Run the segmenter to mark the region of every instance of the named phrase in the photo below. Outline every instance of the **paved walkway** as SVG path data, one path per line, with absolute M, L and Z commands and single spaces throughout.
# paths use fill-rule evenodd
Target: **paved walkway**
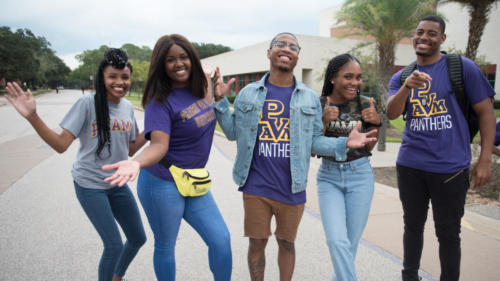
M 65 154 L 56 154 L 39 139 L 26 121 L 19 117 L 11 106 L 0 106 L 0 119 L 5 120 L 0 127 L 0 166 L 3 176 L 0 182 L 0 223 L 3 227 L 0 231 L 0 280 L 96 280 L 97 265 L 102 247 L 99 237 L 87 219 L 75 197 L 70 172 L 78 147 L 75 142 Z M 367 281 L 400 281 L 402 226 L 402 213 L 396 189 L 377 184 L 370 216 L 358 253 L 356 262 L 359 279 Z M 243 213 L 241 196 L 230 176 L 235 152 L 234 144 L 217 134 L 207 167 L 213 176 L 214 183 L 212 191 L 231 233 L 233 256 L 233 280 L 249 280 L 246 262 L 247 239 L 243 237 Z M 500 273 L 497 262 L 500 258 L 500 222 L 471 212 L 466 212 L 462 236 L 463 240 L 462 280 L 484 281 L 497 280 Z M 312 158 L 309 180 L 307 209 L 300 226 L 296 244 L 297 257 L 294 281 L 321 281 L 330 279 L 332 269 L 318 213 L 315 189 L 315 175 L 320 162 Z M 207 261 L 207 249 L 200 237 L 183 221 L 176 249 L 177 267 L 177 280 L 212 280 Z M 58 128 L 58 123 L 74 101 L 81 95 L 80 91 L 63 90 L 59 95 L 52 93 L 37 98 L 38 112 L 51 128 Z M 152 264 L 153 236 L 141 208 L 148 238 L 147 242 L 131 265 L 125 277 L 129 280 L 155 280 Z M 422 265 L 424 280 L 439 280 L 439 266 L 437 246 L 431 219 L 427 227 Z M 279 280 L 276 262 L 277 248 L 273 238 L 268 245 L 267 255 L 266 280 Z M 397 148 L 394 144 L 388 144 L 387 152 L 375 152 L 372 165 L 393 165 Z M 136 112 L 137 121 L 142 124 L 143 112 Z M 135 194 L 136 184 L 130 183 L 131 188 Z

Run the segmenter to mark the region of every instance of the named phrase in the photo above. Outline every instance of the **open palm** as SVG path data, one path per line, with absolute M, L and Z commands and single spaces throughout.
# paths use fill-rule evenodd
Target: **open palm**
M 231 86 L 235 81 L 235 78 L 230 79 L 227 83 L 224 83 L 220 74 L 220 70 L 217 66 L 214 77 L 214 95 L 216 99 L 220 99 L 221 98 L 225 95 L 229 95 Z
M 14 83 L 7 83 L 6 89 L 8 93 L 5 97 L 6 97 L 10 104 L 12 104 L 17 111 L 24 117 L 27 119 L 31 116 L 36 112 L 36 104 L 32 94 L 29 89 L 27 92 L 27 95 L 17 83 L 13 82 Z

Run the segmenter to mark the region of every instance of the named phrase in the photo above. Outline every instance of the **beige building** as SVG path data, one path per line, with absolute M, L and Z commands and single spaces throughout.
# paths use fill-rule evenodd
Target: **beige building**
M 319 94 L 321 92 L 323 75 L 325 69 L 328 62 L 333 56 L 350 51 L 358 47 L 361 43 L 366 42 L 366 38 L 355 37 L 343 38 L 338 35 L 342 33 L 334 18 L 335 14 L 339 7 L 334 7 L 321 12 L 320 17 L 319 36 L 304 35 L 296 34 L 300 45 L 302 47 L 297 65 L 294 70 L 294 75 L 301 81 L 313 89 Z M 269 70 L 270 64 L 267 55 L 271 37 L 269 41 L 263 42 L 233 51 L 203 59 L 203 63 L 220 67 L 224 79 L 236 77 L 236 82 L 233 88 L 233 94 L 237 94 L 245 85 L 258 79 Z M 444 51 L 451 48 L 465 50 L 468 33 L 468 11 L 455 2 L 438 6 L 438 10 L 447 18 L 447 32 L 448 37 L 443 47 Z M 500 60 L 500 37 L 493 34 L 494 30 L 500 29 L 500 9 L 496 6 L 492 11 L 489 22 L 485 30 L 478 52 L 478 56 L 485 56 L 486 60 L 492 64 L 489 68 L 489 79 L 494 85 L 496 93 L 500 91 L 500 83 L 496 83 L 498 75 L 496 69 L 497 64 Z M 408 64 L 416 58 L 410 40 L 406 39 L 397 45 L 395 65 L 400 67 Z M 357 49 L 365 53 L 374 53 L 374 43 L 369 46 Z M 500 100 L 500 94 L 495 97 Z

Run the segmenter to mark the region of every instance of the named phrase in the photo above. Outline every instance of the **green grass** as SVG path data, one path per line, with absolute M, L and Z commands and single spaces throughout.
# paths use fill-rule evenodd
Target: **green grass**
M 131 92 L 124 97 L 125 98 L 132 103 L 135 107 L 142 108 L 141 101 L 142 103 L 142 95 L 141 95 L 137 92 Z
M 219 132 L 223 133 L 223 132 L 218 122 L 217 121 L 215 130 L 217 130 Z
M 401 143 L 402 141 L 402 139 L 401 138 L 387 137 L 386 138 L 386 142 L 391 143 Z
M 403 133 L 405 126 L 405 122 L 402 117 L 401 117 L 396 118 L 398 119 L 390 120 L 391 125 L 394 127 L 397 132 L 402 133 Z
M 496 118 L 500 118 L 500 109 L 495 109 L 494 111 Z

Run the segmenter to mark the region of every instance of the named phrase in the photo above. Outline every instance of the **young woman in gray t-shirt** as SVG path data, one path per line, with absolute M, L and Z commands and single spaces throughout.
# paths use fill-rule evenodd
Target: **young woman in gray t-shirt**
M 15 83 L 8 83 L 6 98 L 23 117 L 27 119 L 43 140 L 59 153 L 63 153 L 77 137 L 81 141 L 77 159 L 73 165 L 72 173 L 76 195 L 82 207 L 103 241 L 104 248 L 99 264 L 98 281 L 115 281 L 120 280 L 141 246 L 145 243 L 146 237 L 136 202 L 128 186 L 113 187 L 103 181 L 113 173 L 100 170 L 103 165 L 126 159 L 142 147 L 146 141 L 142 132 L 139 135 L 131 103 L 122 98 L 129 89 L 132 68 L 124 51 L 117 49 L 109 49 L 100 64 L 96 76 L 95 84 L 96 94 L 90 93 L 79 98 L 66 115 L 60 124 L 63 129 L 59 134 L 48 127 L 37 114 L 35 100 L 29 90 L 27 94 Z M 120 225 L 127 239 L 126 244 L 122 242 L 120 233 L 116 221 Z

